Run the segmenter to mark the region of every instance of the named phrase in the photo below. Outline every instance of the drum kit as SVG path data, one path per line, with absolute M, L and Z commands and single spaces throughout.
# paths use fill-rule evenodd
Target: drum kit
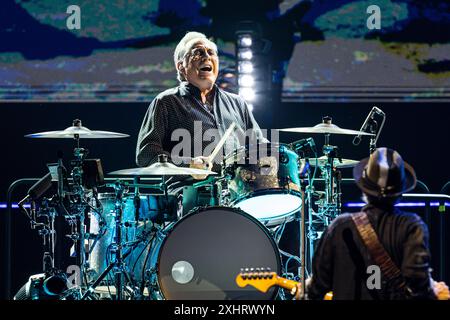
M 32 222 L 33 229 L 38 228 L 46 241 L 45 257 L 49 262 L 44 269 L 47 279 L 56 276 L 66 281 L 63 271 L 55 269 L 55 216 L 62 215 L 69 224 L 71 232 L 66 236 L 72 241 L 79 271 L 79 282 L 62 287 L 54 296 L 59 299 L 89 300 L 108 299 L 123 300 L 186 299 L 191 300 L 228 299 L 265 300 L 286 298 L 284 293 L 274 288 L 264 293 L 250 287 L 240 288 L 235 283 L 236 276 L 243 267 L 263 267 L 288 277 L 304 280 L 310 267 L 314 241 L 320 237 L 320 233 L 341 211 L 340 169 L 354 167 L 358 161 L 340 158 L 337 147 L 330 145 L 330 135 L 374 135 L 361 131 L 343 129 L 331 123 L 331 118 L 325 116 L 322 123 L 312 127 L 287 128 L 279 131 L 324 135 L 323 155 L 319 158 L 313 138 L 302 139 L 289 144 L 268 142 L 239 148 L 224 156 L 220 174 L 207 169 L 177 166 L 169 162 L 166 155 L 159 155 L 157 162 L 147 167 L 118 170 L 110 173 L 111 178 L 105 178 L 100 159 L 87 159 L 88 150 L 79 145 L 85 139 L 126 138 L 127 134 L 93 130 L 83 127 L 80 120 L 74 120 L 73 125 L 65 130 L 36 133 L 25 136 L 31 138 L 75 139 L 74 158 L 68 173 L 60 158 L 56 164 L 49 165 L 51 180 L 58 191 L 52 196 L 27 197 L 18 204 Z M 299 222 L 301 252 L 294 254 L 280 250 L 278 244 L 287 222 Z M 180 176 L 206 176 L 204 180 L 186 179 L 190 184 L 180 192 L 171 192 L 171 179 Z M 286 274 L 287 266 L 282 263 L 281 255 L 300 262 L 303 268 L 299 275 Z M 313 183 L 318 169 L 325 183 L 324 190 L 316 191 Z M 190 199 L 188 190 L 198 190 L 195 200 Z M 31 202 L 31 211 L 24 206 L 24 202 Z M 207 201 L 199 201 L 201 192 Z M 195 204 L 187 211 L 188 203 Z

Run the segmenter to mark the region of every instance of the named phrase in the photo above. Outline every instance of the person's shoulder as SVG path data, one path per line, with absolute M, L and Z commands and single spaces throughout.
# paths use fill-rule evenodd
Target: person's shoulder
M 343 226 L 347 226 L 349 224 L 353 223 L 352 220 L 352 213 L 343 213 L 339 215 L 334 219 L 333 220 L 329 227 L 330 231 Z
M 343 213 L 339 215 L 333 220 L 333 222 L 340 223 L 345 223 L 352 220 L 352 217 L 353 213 Z
M 232 100 L 237 101 L 240 103 L 243 103 L 244 101 L 242 97 L 237 94 L 227 91 L 221 88 L 217 87 L 217 89 L 220 95 L 221 95 Z
M 416 224 L 421 225 L 425 224 L 425 223 L 421 217 L 417 214 L 412 212 L 407 212 L 399 210 L 398 209 L 395 213 L 399 218 L 400 219 L 404 221 L 412 224 Z
M 179 94 L 179 86 L 171 88 L 170 88 L 163 91 L 156 96 L 155 99 L 156 100 L 164 101 L 165 100 Z
M 163 91 L 156 95 L 156 96 L 152 101 L 149 106 L 151 108 L 157 108 L 166 107 L 171 105 L 174 97 L 179 95 L 179 88 L 178 86 L 176 87 L 170 88 Z

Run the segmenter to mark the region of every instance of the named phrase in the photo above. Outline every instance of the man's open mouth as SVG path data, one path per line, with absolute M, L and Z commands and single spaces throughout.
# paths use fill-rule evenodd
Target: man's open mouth
M 209 72 L 213 71 L 212 70 L 212 66 L 206 65 L 208 66 L 204 66 L 200 67 L 200 71 Z

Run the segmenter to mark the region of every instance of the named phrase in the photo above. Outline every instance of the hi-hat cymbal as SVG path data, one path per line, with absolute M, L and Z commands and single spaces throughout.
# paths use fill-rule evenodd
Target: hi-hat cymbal
M 334 158 L 333 161 L 333 165 L 334 167 L 339 169 L 346 168 L 351 168 L 356 166 L 359 162 L 360 161 L 348 159 L 340 159 Z M 319 167 L 323 167 L 327 164 L 328 160 L 326 156 L 321 156 L 323 157 L 315 158 L 309 158 L 309 162 L 311 166 L 316 166 L 317 163 Z
M 179 167 L 171 163 L 167 162 L 157 162 L 147 167 L 126 169 L 115 171 L 108 174 L 113 175 L 136 176 L 153 176 L 153 175 L 157 176 L 168 175 L 166 176 L 179 175 L 214 175 L 218 173 L 208 170 L 200 169 L 185 167 Z
M 129 135 L 125 134 L 107 131 L 91 130 L 81 125 L 81 121 L 77 119 L 73 123 L 74 125 L 63 130 L 55 131 L 51 131 L 36 133 L 25 135 L 25 137 L 32 138 L 76 138 L 83 139 L 106 138 L 120 138 L 129 137 Z

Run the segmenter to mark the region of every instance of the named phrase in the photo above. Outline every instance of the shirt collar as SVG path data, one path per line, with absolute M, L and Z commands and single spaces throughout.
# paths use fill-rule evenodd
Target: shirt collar
M 194 85 L 186 81 L 182 81 L 180 84 L 179 89 L 180 87 L 180 94 L 181 96 L 185 96 L 192 95 L 199 99 L 201 99 L 200 90 Z M 216 95 L 219 91 L 220 90 L 216 83 L 215 85 L 214 83 L 214 89 Z

